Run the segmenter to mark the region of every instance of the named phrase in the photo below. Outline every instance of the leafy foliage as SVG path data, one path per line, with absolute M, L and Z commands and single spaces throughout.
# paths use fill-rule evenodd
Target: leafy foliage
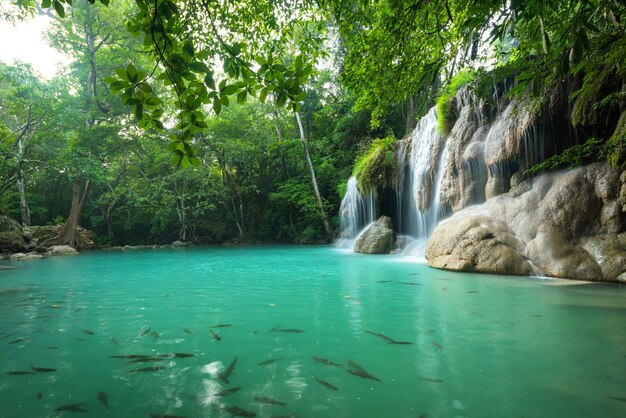
M 390 185 L 396 173 L 395 140 L 394 136 L 389 136 L 383 139 L 378 139 L 374 140 L 364 154 L 359 157 L 356 162 L 353 170 L 353 174 L 357 179 L 359 189 L 364 192 L 374 189 L 379 186 Z

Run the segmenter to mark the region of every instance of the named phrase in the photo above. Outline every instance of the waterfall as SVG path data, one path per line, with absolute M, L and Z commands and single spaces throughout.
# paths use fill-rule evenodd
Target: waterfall
M 372 191 L 368 192 L 367 196 L 363 197 L 359 191 L 357 185 L 357 180 L 354 175 L 348 180 L 346 192 L 340 206 L 340 237 L 337 244 L 341 247 L 351 247 L 353 241 L 358 235 L 360 231 L 375 220 L 377 216 L 377 205 L 375 193 Z
M 405 168 L 401 170 L 402 176 L 398 183 L 398 228 L 400 233 L 408 235 L 414 238 L 423 239 L 427 238 L 434 229 L 440 218 L 440 212 L 441 182 L 446 161 L 445 140 L 437 131 L 437 115 L 434 107 L 420 121 L 412 134 L 411 149 L 408 161 L 401 159 L 398 165 Z

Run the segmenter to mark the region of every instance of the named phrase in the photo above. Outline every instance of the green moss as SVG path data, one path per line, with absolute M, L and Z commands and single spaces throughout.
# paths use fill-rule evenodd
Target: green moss
M 441 134 L 446 135 L 450 133 L 456 119 L 456 105 L 453 99 L 459 90 L 474 79 L 475 72 L 465 70 L 454 76 L 448 85 L 441 90 L 436 102 L 438 122 L 438 130 Z
M 602 146 L 602 140 L 595 138 L 589 138 L 584 144 L 576 145 L 566 149 L 561 153 L 553 156 L 540 163 L 535 165 L 524 172 L 524 176 L 532 176 L 543 171 L 549 171 L 567 166 L 572 167 L 578 166 L 591 159 L 593 159 L 601 152 Z
M 392 135 L 382 139 L 378 139 L 374 140 L 367 150 L 358 158 L 353 170 L 353 175 L 356 176 L 359 190 L 363 193 L 373 189 L 379 186 L 390 186 L 395 175 L 397 165 L 395 155 L 395 146 L 394 148 L 395 139 Z
M 626 168 L 626 112 L 622 112 L 616 127 L 611 137 L 604 148 L 604 155 L 607 161 L 613 166 L 622 168 Z

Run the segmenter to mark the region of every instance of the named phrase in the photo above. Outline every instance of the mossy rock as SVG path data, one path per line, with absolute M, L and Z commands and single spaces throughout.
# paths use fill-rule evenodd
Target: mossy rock
M 0 252 L 18 252 L 26 250 L 28 245 L 23 236 L 23 231 L 18 222 L 7 216 L 0 216 Z

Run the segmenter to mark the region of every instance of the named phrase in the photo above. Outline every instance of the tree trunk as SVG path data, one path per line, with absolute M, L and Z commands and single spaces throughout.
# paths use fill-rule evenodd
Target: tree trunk
M 409 95 L 407 99 L 407 106 L 405 124 L 405 135 L 409 135 L 415 128 L 417 124 L 417 97 L 413 95 Z
M 72 200 L 70 213 L 64 225 L 55 240 L 55 245 L 69 245 L 77 249 L 82 249 L 87 247 L 90 243 L 79 234 L 78 230 L 80 219 L 90 187 L 90 181 L 86 180 L 83 190 L 82 197 L 80 193 L 80 187 L 83 179 L 79 176 L 74 182 L 72 188 Z
M 334 234 L 323 206 L 323 202 L 319 190 L 316 178 L 314 167 L 311 160 L 306 139 L 304 132 L 302 123 L 299 112 L 296 112 L 296 119 L 298 124 L 302 146 L 310 173 L 313 187 L 319 210 L 321 215 L 328 241 L 330 242 L 334 240 Z
M 22 227 L 26 227 L 30 226 L 30 212 L 26 198 L 25 190 L 25 186 L 24 173 L 22 166 L 22 161 L 24 157 L 24 148 L 23 137 L 20 133 L 17 143 L 18 149 L 18 164 L 16 185 L 19 193 L 21 214 Z

